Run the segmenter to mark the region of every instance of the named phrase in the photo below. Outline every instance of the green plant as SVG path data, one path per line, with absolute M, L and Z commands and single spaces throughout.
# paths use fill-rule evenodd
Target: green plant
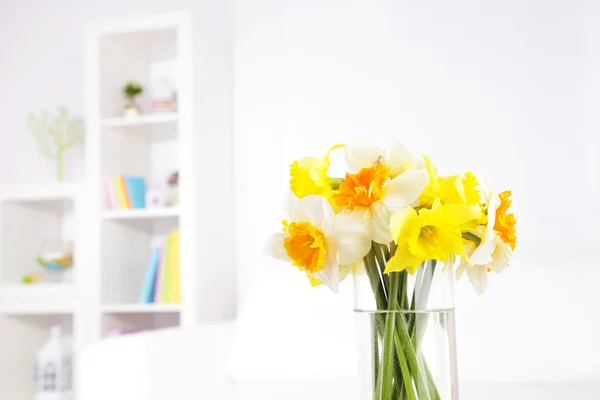
M 123 90 L 125 95 L 131 102 L 133 104 L 136 96 L 140 95 L 143 91 L 143 90 L 142 86 L 137 83 L 133 81 L 130 81 L 124 86 Z
M 49 158 L 56 161 L 57 165 L 57 177 L 58 181 L 62 181 L 64 177 L 63 162 L 64 152 L 69 149 L 83 142 L 84 132 L 83 119 L 69 119 L 69 113 L 66 107 L 57 107 L 56 115 L 46 110 L 41 111 L 39 115 L 29 114 L 26 121 L 27 126 L 32 132 L 34 137 L 43 153 Z

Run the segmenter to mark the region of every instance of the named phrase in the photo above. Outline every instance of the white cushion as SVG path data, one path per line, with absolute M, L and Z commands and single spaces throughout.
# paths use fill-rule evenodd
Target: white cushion
M 188 400 L 201 398 L 204 393 L 213 389 L 226 387 L 230 384 L 226 372 L 226 365 L 229 355 L 233 333 L 233 322 L 221 322 L 198 326 L 140 333 L 111 338 L 97 343 L 85 349 L 82 353 L 79 398 L 86 400 L 149 400 L 172 399 Z
M 305 275 L 290 265 L 279 263 L 255 269 L 250 287 L 241 303 L 234 343 L 229 368 L 233 380 L 238 383 L 263 381 L 278 382 L 328 380 L 353 380 L 356 376 L 356 343 L 354 337 L 354 324 L 351 282 L 344 282 L 339 294 L 333 293 L 325 287 L 311 287 Z

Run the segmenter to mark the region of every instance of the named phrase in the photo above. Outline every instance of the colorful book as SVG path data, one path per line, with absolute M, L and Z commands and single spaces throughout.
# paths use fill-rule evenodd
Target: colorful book
M 154 298 L 153 296 L 154 303 L 160 303 L 161 296 L 162 290 L 162 284 L 164 273 L 164 267 L 165 263 L 164 259 L 165 251 L 165 242 L 161 247 L 158 262 L 157 277 L 155 282 L 154 291 Z
M 167 295 L 167 303 L 180 303 L 180 269 L 179 246 L 179 230 L 174 230 L 170 235 L 169 251 L 168 266 L 169 264 L 167 282 L 168 286 Z
M 146 204 L 146 182 L 143 178 L 136 176 L 125 176 L 124 178 L 128 197 L 131 208 L 140 209 L 145 208 Z
M 138 303 L 154 303 L 154 288 L 155 288 L 160 256 L 160 248 L 153 248 L 151 254 L 149 262 L 147 267 L 142 285 L 138 299 Z
M 170 273 L 170 269 L 171 267 L 169 261 L 172 256 L 170 254 L 172 249 L 171 246 L 171 233 L 165 239 L 165 243 L 163 259 L 162 271 L 161 278 L 162 278 L 160 288 L 160 303 L 168 303 L 168 292 Z
M 111 209 L 115 209 L 119 207 L 117 198 L 116 194 L 116 190 L 114 182 L 115 181 L 111 178 L 105 178 L 105 188 L 107 200 L 108 208 Z
M 127 209 L 131 208 L 131 206 L 127 194 L 125 181 L 123 175 L 117 175 L 114 179 L 117 196 L 118 201 L 119 205 L 119 208 L 123 209 Z

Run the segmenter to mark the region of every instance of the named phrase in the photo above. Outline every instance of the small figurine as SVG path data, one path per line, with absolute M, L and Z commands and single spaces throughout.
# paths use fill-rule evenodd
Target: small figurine
M 37 258 L 36 261 L 42 267 L 42 271 L 35 272 L 28 275 L 23 278 L 24 283 L 28 284 L 41 282 L 43 280 L 55 280 L 53 275 L 64 272 L 73 266 L 73 248 L 72 243 L 68 242 L 69 243 L 52 243 L 46 244 L 45 248 Z

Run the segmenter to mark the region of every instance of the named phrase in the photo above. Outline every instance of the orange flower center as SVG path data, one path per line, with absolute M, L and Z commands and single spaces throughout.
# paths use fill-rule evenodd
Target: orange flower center
M 369 207 L 383 197 L 384 191 L 384 185 L 388 180 L 390 176 L 390 171 L 387 166 L 377 163 L 370 167 L 361 169 L 357 174 L 347 174 L 344 180 L 340 185 L 339 189 L 334 198 L 336 205 L 352 210 L 358 207 Z
M 284 238 L 284 247 L 294 266 L 302 270 L 312 273 L 318 272 L 319 270 L 323 269 L 327 243 L 325 235 L 311 224 L 304 222 L 291 222 L 288 226 L 288 230 L 289 236 Z
M 499 232 L 502 240 L 509 245 L 514 250 L 516 246 L 516 227 L 515 229 L 516 220 L 514 214 L 507 214 L 508 209 L 513 201 L 508 198 L 512 195 L 512 191 L 505 191 L 499 194 L 501 201 L 501 203 L 496 210 L 496 215 L 494 229 Z

